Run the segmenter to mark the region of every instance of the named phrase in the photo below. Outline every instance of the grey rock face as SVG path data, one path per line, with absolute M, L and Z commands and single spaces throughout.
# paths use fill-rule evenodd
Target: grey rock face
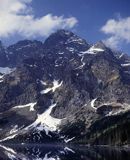
M 71 32 L 63 30 L 60 30 L 53 34 L 43 43 L 36 41 L 31 41 L 25 40 L 9 47 L 6 50 L 9 56 L 9 60 L 8 67 L 12 66 L 16 68 L 13 72 L 4 75 L 0 84 L 0 113 L 1 111 L 0 120 L 0 125 L 3 131 L 0 133 L 1 140 L 13 135 L 16 134 L 15 141 L 19 141 L 20 137 L 23 142 L 25 138 L 27 142 L 37 142 L 51 141 L 51 136 L 55 140 L 62 141 L 70 138 L 75 138 L 75 142 L 84 143 L 91 143 L 91 141 L 86 141 L 86 137 L 92 138 L 88 135 L 95 132 L 90 128 L 104 118 L 106 122 L 107 117 L 118 116 L 127 112 L 130 108 L 130 81 L 129 66 L 127 63 L 127 70 L 124 65 L 129 57 L 121 60 L 121 56 L 105 46 L 102 42 L 99 42 L 93 46 L 89 45 L 86 41 Z M 54 126 L 50 130 L 48 122 L 52 120 L 56 121 L 54 125 L 60 123 L 56 131 Z M 31 103 L 35 103 L 35 107 L 30 112 L 30 109 L 24 106 Z M 17 130 L 22 127 L 22 132 L 16 131 L 10 134 L 10 132 L 17 124 Z M 38 125 L 28 128 L 25 133 L 24 129 L 34 123 Z M 48 107 L 53 105 L 51 104 L 57 104 L 51 110 L 48 115 L 49 110 Z M 98 132 L 100 132 L 100 128 L 102 128 L 102 123 L 97 125 L 99 128 Z M 0 56 L 5 54 L 4 49 L 0 52 Z M 47 115 L 47 124 L 43 124 Z M 17 106 L 21 106 L 16 110 L 12 109 Z M 0 66 L 3 67 L 2 61 L 0 62 Z M 40 119 L 38 115 L 42 115 Z

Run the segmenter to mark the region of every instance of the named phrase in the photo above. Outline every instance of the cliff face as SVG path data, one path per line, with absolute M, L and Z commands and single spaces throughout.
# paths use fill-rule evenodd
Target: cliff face
M 6 55 L 6 60 L 0 61 L 0 110 L 0 125 L 1 129 L 0 136 L 1 142 L 9 140 L 18 141 L 22 138 L 22 142 L 34 142 L 63 141 L 67 142 L 72 141 L 81 143 L 104 144 L 125 144 L 129 143 L 129 124 L 130 94 L 130 73 L 129 56 L 124 55 L 121 53 L 117 53 L 108 48 L 101 42 L 99 42 L 92 46 L 90 45 L 84 40 L 71 32 L 63 30 L 60 30 L 53 34 L 43 43 L 36 41 L 31 41 L 25 40 L 1 50 L 0 56 Z M 124 127 L 124 133 L 122 130 Z

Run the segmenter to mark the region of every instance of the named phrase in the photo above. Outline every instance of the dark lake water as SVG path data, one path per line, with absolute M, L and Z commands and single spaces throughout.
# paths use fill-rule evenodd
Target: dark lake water
M 71 146 L 53 145 L 49 145 L 45 144 L 47 145 L 0 145 L 0 160 L 130 160 L 130 148 L 123 148 L 105 147 L 91 147 Z

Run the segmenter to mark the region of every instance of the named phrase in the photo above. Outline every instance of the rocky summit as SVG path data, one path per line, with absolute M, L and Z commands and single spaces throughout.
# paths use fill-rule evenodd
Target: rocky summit
M 106 47 L 104 43 L 100 41 L 92 45 L 89 44 L 83 39 L 71 32 L 64 30 L 59 30 L 47 38 L 44 43 L 37 41 L 24 40 L 5 48 L 0 41 L 0 143 L 6 143 L 10 142 L 17 143 L 44 143 L 51 142 L 72 143 L 97 145 L 125 145 L 130 144 L 130 57 L 126 54 L 118 52 Z

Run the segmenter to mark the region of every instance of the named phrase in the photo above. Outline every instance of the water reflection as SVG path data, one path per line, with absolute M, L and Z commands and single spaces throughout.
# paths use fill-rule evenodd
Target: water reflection
M 21 145 L 23 146 L 17 145 L 0 145 L 0 160 L 130 160 L 130 149 L 126 148 L 100 147 L 92 147 L 70 146 L 72 147 L 57 145 L 33 145 Z

